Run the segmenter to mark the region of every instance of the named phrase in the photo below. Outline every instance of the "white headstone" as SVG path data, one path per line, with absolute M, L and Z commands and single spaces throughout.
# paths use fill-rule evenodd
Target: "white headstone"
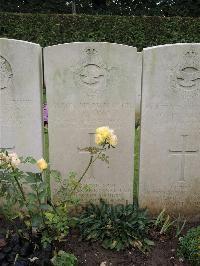
M 166 208 L 168 212 L 178 215 L 178 213 L 193 216 L 200 213 L 200 44 L 178 44 L 174 45 L 167 45 L 144 49 L 143 60 L 143 78 L 142 101 L 141 142 L 139 201 L 141 207 L 148 207 L 154 213 L 158 213 L 162 208 Z
M 32 156 L 37 159 L 41 158 L 43 154 L 42 127 L 41 97 L 42 92 L 41 48 L 39 45 L 22 41 L 7 39 L 0 39 L 0 148 L 4 148 L 11 152 L 15 152 L 20 156 Z
M 89 193 L 84 193 L 82 200 L 86 201 L 90 200 L 98 202 L 99 197 L 114 203 L 124 203 L 132 201 L 133 177 L 133 168 L 134 124 L 136 80 L 137 54 L 136 48 L 116 44 L 104 43 L 71 43 L 44 48 L 45 76 L 49 114 L 49 124 L 50 158 L 51 168 L 59 170 L 63 175 L 73 170 L 77 172 L 79 177 L 88 164 L 89 154 L 78 150 L 78 147 L 83 148 L 94 144 L 94 133 L 96 128 L 100 126 L 108 126 L 116 131 L 119 141 L 117 148 L 109 152 L 110 160 L 109 169 L 105 162 L 97 161 L 91 169 L 85 179 L 85 183 L 90 184 L 92 189 Z

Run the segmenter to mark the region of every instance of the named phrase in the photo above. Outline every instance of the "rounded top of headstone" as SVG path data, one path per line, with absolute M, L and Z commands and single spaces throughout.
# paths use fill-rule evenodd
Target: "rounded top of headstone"
M 68 43 L 58 44 L 54 45 L 45 47 L 44 49 L 51 49 L 56 47 L 73 46 L 100 46 L 104 45 L 113 47 L 115 46 L 120 47 L 124 47 L 132 49 L 137 50 L 137 48 L 132 46 L 127 46 L 129 45 L 115 43 L 103 42 L 70 42 L 72 43 Z
M 0 47 L 6 45 L 11 45 L 9 44 L 17 45 L 21 45 L 32 46 L 41 48 L 42 47 L 38 44 L 22 40 L 11 39 L 7 38 L 0 38 Z
M 167 47 L 172 48 L 174 47 L 177 48 L 177 46 L 186 46 L 184 47 L 189 46 L 199 46 L 200 44 L 200 43 L 177 43 L 173 44 L 167 44 L 155 46 L 149 47 L 144 48 L 143 51 L 146 51 L 154 49 L 155 49 L 169 48 Z

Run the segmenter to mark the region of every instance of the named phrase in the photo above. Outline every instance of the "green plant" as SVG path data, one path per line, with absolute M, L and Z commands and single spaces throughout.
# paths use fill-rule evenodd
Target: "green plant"
M 49 171 L 47 163 L 43 158 L 37 161 L 33 157 L 19 158 L 16 153 L 9 153 L 5 150 L 0 150 L 0 198 L 3 199 L 4 203 L 1 209 L 2 212 L 10 221 L 18 217 L 28 227 L 30 236 L 31 236 L 34 231 L 42 235 L 41 240 L 42 244 L 46 246 L 54 240 L 62 240 L 68 232 L 69 226 L 73 220 L 69 214 L 70 209 L 76 204 L 78 203 L 77 193 L 85 189 L 85 186 L 80 183 L 93 163 L 98 159 L 108 163 L 108 157 L 105 153 L 107 149 L 109 149 L 117 144 L 117 138 L 113 131 L 107 127 L 101 127 L 96 129 L 96 133 L 95 138 L 96 142 L 99 147 L 88 147 L 81 149 L 89 152 L 90 156 L 88 164 L 79 178 L 75 173 L 71 172 L 67 181 L 64 180 L 58 171 Z M 41 173 L 23 172 L 18 166 L 22 164 L 36 164 Z M 50 183 L 54 178 L 56 182 L 58 189 L 56 193 L 52 192 Z
M 159 214 L 156 219 L 154 223 L 155 227 L 159 229 L 160 230 L 160 234 L 162 234 L 166 233 L 171 230 L 175 222 L 175 220 L 171 220 L 171 217 L 167 214 L 165 213 L 165 209 L 163 209 Z
M 188 260 L 191 265 L 195 266 L 199 266 L 200 264 L 200 226 L 198 226 L 198 227 L 190 229 L 185 236 L 180 238 L 179 246 L 178 251 L 178 255 L 185 258 L 187 260 Z
M 9 38 L 28 41 L 38 43 L 43 47 L 62 43 L 78 42 L 86 42 L 90 41 L 99 42 L 107 42 L 124 44 L 136 47 L 140 50 L 145 47 L 171 43 L 191 42 L 200 42 L 200 18 L 162 17 L 152 16 L 154 17 L 120 16 L 103 16 L 75 15 L 77 16 L 62 14 L 30 14 L 12 13 L 0 12 L 0 38 Z
M 107 249 L 114 249 L 118 251 L 126 248 L 130 246 L 138 247 L 141 251 L 147 251 L 152 244 L 153 246 L 153 242 L 148 239 L 147 235 L 150 223 L 146 210 L 139 209 L 137 205 L 130 204 L 125 206 L 121 205 L 117 205 L 115 206 L 107 204 L 105 201 L 101 200 L 99 205 L 89 204 L 91 205 L 87 206 L 85 211 L 78 219 L 78 225 L 83 239 L 87 240 L 96 241 L 100 241 L 103 247 Z
M 160 234 L 164 234 L 170 231 L 174 228 L 175 228 L 175 237 L 178 237 L 181 233 L 185 225 L 186 221 L 186 219 L 182 220 L 181 216 L 179 215 L 177 219 L 172 219 L 166 212 L 164 208 L 159 214 L 154 222 L 154 226 L 159 230 L 160 230 Z
M 70 253 L 66 253 L 65 251 L 60 250 L 51 260 L 52 264 L 55 266 L 76 266 L 78 263 L 77 259 L 74 255 Z
M 175 226 L 176 230 L 175 237 L 178 238 L 181 234 L 184 228 L 187 221 L 186 219 L 181 219 L 183 218 L 179 215 L 177 219 L 176 220 Z
M 34 159 L 29 157 L 24 160 L 22 158 L 18 158 L 17 154 L 14 153 L 10 154 L 6 151 L 2 151 L 0 154 L 0 185 L 1 191 L 0 195 L 4 200 L 3 208 L 4 210 L 4 215 L 7 215 L 7 219 L 13 219 L 17 217 L 23 218 L 25 222 L 28 227 L 35 227 L 43 222 L 45 205 L 45 201 L 44 200 L 47 195 L 47 184 L 43 180 L 41 174 L 26 173 L 20 170 L 17 166 L 21 163 L 37 163 Z M 32 191 L 26 194 L 24 187 L 28 184 Z M 8 207 L 10 208 L 8 213 Z M 39 206 L 39 212 L 37 211 Z M 21 211 L 17 211 L 18 208 Z

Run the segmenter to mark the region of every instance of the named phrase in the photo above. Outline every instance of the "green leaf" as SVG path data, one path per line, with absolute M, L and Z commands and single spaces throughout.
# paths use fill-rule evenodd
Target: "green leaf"
M 59 171 L 53 170 L 50 172 L 50 179 L 54 179 L 58 182 L 60 182 L 62 179 L 61 173 Z
M 35 227 L 41 227 L 41 225 L 43 222 L 42 217 L 38 214 L 37 216 L 36 214 L 31 217 L 32 219 L 31 218 L 32 222 L 32 226 Z
M 26 163 L 36 164 L 37 161 L 32 157 L 30 156 L 28 157 L 26 157 L 23 162 Z
M 144 239 L 144 243 L 149 246 L 154 246 L 156 244 L 154 242 L 148 239 Z
M 103 247 L 111 249 L 120 250 L 130 246 L 134 244 L 136 246 L 140 249 L 142 249 L 144 245 L 153 244 L 150 242 L 144 243 L 144 239 L 147 239 L 147 232 L 149 227 L 150 221 L 145 210 L 141 210 L 137 206 L 130 204 L 126 206 L 120 205 L 115 205 L 115 206 L 107 204 L 104 200 L 100 200 L 100 204 L 98 205 L 91 204 L 87 206 L 84 213 L 80 216 L 78 224 L 82 237 L 87 240 L 91 240 L 95 241 L 97 240 L 101 241 Z
M 40 201 L 42 202 L 46 200 L 47 198 L 47 191 L 41 191 L 38 196 L 39 196 Z
M 48 210 L 53 209 L 47 204 L 41 204 L 40 207 L 42 210 Z
M 37 181 L 35 175 L 31 173 L 29 173 L 25 178 L 26 182 L 29 183 L 36 183 Z
M 37 189 L 37 185 L 35 184 L 31 184 L 30 186 L 35 192 Z
M 37 198 L 36 194 L 35 194 L 31 192 L 30 193 L 29 192 L 27 196 L 29 200 L 30 201 L 32 202 L 37 200 Z

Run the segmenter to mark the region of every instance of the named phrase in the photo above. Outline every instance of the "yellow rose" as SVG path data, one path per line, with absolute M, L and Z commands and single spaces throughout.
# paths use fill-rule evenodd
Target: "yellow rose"
M 95 137 L 95 143 L 98 145 L 102 145 L 103 144 L 105 140 L 101 134 L 96 134 Z
M 100 134 L 104 139 L 104 140 L 108 138 L 112 133 L 112 130 L 109 129 L 109 127 L 100 127 L 96 129 L 96 134 Z
M 116 146 L 117 144 L 117 136 L 114 134 L 114 130 L 111 129 L 107 126 L 102 126 L 104 127 L 100 127 L 96 129 L 96 131 L 95 140 L 96 144 L 101 145 L 105 143 L 107 143 L 113 146 Z
M 118 141 L 117 138 L 117 136 L 113 134 L 109 137 L 108 142 L 111 146 L 116 146 Z
M 42 171 L 46 169 L 47 169 L 48 165 L 46 161 L 42 158 L 41 159 L 37 161 L 37 165 L 40 170 Z

